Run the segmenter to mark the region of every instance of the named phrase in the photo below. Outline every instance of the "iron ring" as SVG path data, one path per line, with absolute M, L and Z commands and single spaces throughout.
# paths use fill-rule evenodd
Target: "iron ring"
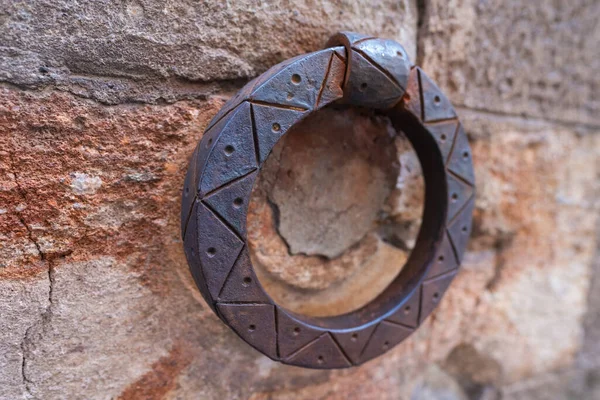
M 360 364 L 384 353 L 413 333 L 437 305 L 457 272 L 470 234 L 475 192 L 472 156 L 467 137 L 450 102 L 433 81 L 418 67 L 412 65 L 403 47 L 394 41 L 346 32 L 332 36 L 325 49 L 293 58 L 275 66 L 249 83 L 227 102 L 210 123 L 192 156 L 185 180 L 182 200 L 181 227 L 186 257 L 196 284 L 209 306 L 246 342 L 272 359 L 288 364 L 312 368 L 344 368 Z M 425 180 L 425 199 L 423 219 L 414 249 L 399 275 L 375 300 L 355 311 L 339 316 L 320 318 L 297 315 L 276 304 L 263 289 L 257 279 L 249 256 L 246 238 L 246 219 L 247 205 L 257 174 L 275 144 L 294 125 L 310 114 L 332 103 L 341 103 L 374 109 L 388 116 L 395 128 L 404 132 L 418 155 Z

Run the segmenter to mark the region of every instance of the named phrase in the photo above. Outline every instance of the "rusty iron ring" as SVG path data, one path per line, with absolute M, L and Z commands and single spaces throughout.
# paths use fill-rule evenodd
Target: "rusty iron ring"
M 404 48 L 394 41 L 346 32 L 332 36 L 324 50 L 296 57 L 275 66 L 249 83 L 227 102 L 210 123 L 192 156 L 185 181 L 182 203 L 181 226 L 187 260 L 196 283 L 208 305 L 245 341 L 271 359 L 298 366 L 328 369 L 358 365 L 385 352 L 409 336 L 435 308 L 457 272 L 470 233 L 474 199 L 474 177 L 470 148 L 465 133 L 449 100 L 421 69 L 411 64 Z M 292 313 L 275 303 L 264 291 L 257 279 L 249 256 L 246 235 L 247 204 L 258 172 L 275 144 L 290 128 L 308 115 L 332 103 L 340 103 L 374 109 L 388 116 L 395 128 L 405 133 L 418 155 L 425 181 L 425 201 L 423 219 L 415 247 L 399 275 L 376 299 L 356 311 L 333 317 L 308 317 Z

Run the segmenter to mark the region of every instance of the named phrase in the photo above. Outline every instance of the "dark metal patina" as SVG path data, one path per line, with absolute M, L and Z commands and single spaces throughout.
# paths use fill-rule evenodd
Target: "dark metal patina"
M 412 65 L 403 47 L 394 41 L 369 37 L 353 33 L 341 33 L 331 38 L 326 49 L 288 60 L 274 67 L 249 83 L 226 104 L 213 119 L 193 154 L 186 177 L 182 205 L 182 231 L 187 259 L 193 276 L 204 298 L 217 315 L 245 341 L 269 357 L 287 364 L 313 368 L 343 368 L 360 364 L 385 352 L 409 336 L 436 307 L 456 274 L 470 234 L 474 197 L 474 178 L 470 148 L 465 133 L 449 100 L 420 68 Z M 398 277 L 375 300 L 356 311 L 335 317 L 317 318 L 294 314 L 277 305 L 264 291 L 257 279 L 249 256 L 246 238 L 246 215 L 249 198 L 257 174 L 276 142 L 294 125 L 311 113 L 332 103 L 342 103 L 375 109 L 388 116 L 395 127 L 408 137 L 419 158 L 426 184 L 424 216 L 415 247 Z

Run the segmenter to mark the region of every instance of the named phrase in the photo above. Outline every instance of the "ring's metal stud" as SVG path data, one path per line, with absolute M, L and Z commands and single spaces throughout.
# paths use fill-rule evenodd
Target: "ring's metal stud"
M 241 338 L 269 357 L 284 363 L 313 368 L 342 368 L 360 364 L 385 352 L 409 336 L 436 307 L 456 274 L 470 234 L 475 191 L 471 149 L 464 131 L 449 100 L 421 69 L 411 65 L 405 50 L 396 42 L 353 33 L 340 33 L 331 38 L 327 49 L 288 60 L 274 67 L 245 86 L 214 117 L 191 158 L 183 190 L 181 226 L 186 256 L 194 279 L 207 303 Z M 372 108 L 388 116 L 396 128 L 404 131 L 419 157 L 426 183 L 425 210 L 421 229 L 414 249 L 398 277 L 375 300 L 356 311 L 340 316 L 325 318 L 311 318 L 294 314 L 277 305 L 263 290 L 253 270 L 246 241 L 246 214 L 251 191 L 259 171 L 277 141 L 292 127 L 312 112 L 336 102 Z

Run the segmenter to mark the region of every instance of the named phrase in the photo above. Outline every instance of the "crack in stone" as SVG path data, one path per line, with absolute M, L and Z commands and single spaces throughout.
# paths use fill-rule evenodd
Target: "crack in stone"
M 341 218 L 352 210 L 358 207 L 356 204 L 351 204 L 344 209 L 337 211 L 333 209 L 327 208 L 321 209 L 325 211 L 333 212 L 333 216 L 326 221 L 325 225 L 325 229 L 321 231 L 318 237 L 319 242 L 323 241 L 330 231 L 332 227 L 332 224 L 336 223 Z M 330 259 L 334 259 L 342 255 L 345 251 L 354 246 L 362 240 L 369 232 L 365 232 L 356 242 L 344 250 L 340 253 L 333 257 L 324 256 L 325 258 Z
M 428 0 L 417 0 L 417 14 L 416 45 L 416 57 L 415 64 L 421 66 L 423 62 L 424 56 L 424 48 L 423 43 L 425 31 L 427 27 L 427 6 Z
M 33 243 L 37 250 L 41 261 L 45 261 L 46 257 L 45 253 L 42 251 L 41 247 L 37 241 L 34 237 L 33 232 L 30 226 L 26 222 L 21 211 L 17 208 L 15 212 L 18 218 L 22 225 L 27 229 L 28 235 L 29 240 Z M 20 183 L 19 177 L 17 173 L 16 165 L 13 152 L 9 152 L 10 166 L 13 177 L 14 182 L 17 187 L 17 192 L 26 205 L 28 201 L 26 192 Z
M 32 382 L 27 376 L 26 372 L 27 360 L 26 354 L 27 350 L 27 346 L 26 343 L 28 339 L 31 330 L 35 324 L 26 329 L 25 333 L 20 345 L 22 356 L 21 370 L 22 380 L 26 391 L 28 395 L 32 398 L 34 397 L 31 391 L 31 387 L 30 386 Z
M 55 271 L 54 260 L 50 259 L 48 262 L 48 279 L 49 283 L 48 300 L 48 304 L 45 310 L 41 314 L 39 319 L 26 329 L 22 340 L 20 346 L 22 353 L 22 358 L 21 371 L 23 383 L 30 398 L 37 399 L 32 392 L 31 386 L 33 382 L 27 375 L 27 370 L 28 360 L 36 343 L 43 338 L 43 333 L 48 325 L 49 325 L 53 314 L 53 307 L 55 303 L 54 295 L 55 277 Z M 69 254 L 65 254 L 60 256 L 62 258 Z
M 31 352 L 31 348 L 34 344 L 34 331 L 36 327 L 41 326 L 43 330 L 50 321 L 52 314 L 52 309 L 54 302 L 54 287 L 55 281 L 54 258 L 59 257 L 64 257 L 72 253 L 71 249 L 65 252 L 54 254 L 52 258 L 48 259 L 47 256 L 35 238 L 31 227 L 26 222 L 21 212 L 17 209 L 15 212 L 21 223 L 27 230 L 29 240 L 36 246 L 41 262 L 47 262 L 48 266 L 48 279 L 49 283 L 48 298 L 48 305 L 38 320 L 26 329 L 22 340 L 20 346 L 22 352 L 21 373 L 24 386 L 27 393 L 30 398 L 36 398 L 31 391 L 31 385 L 33 382 L 27 375 L 27 371 L 28 356 Z M 12 175 L 20 197 L 26 203 L 28 202 L 26 190 L 22 186 L 17 172 L 14 152 L 9 152 L 10 166 Z

